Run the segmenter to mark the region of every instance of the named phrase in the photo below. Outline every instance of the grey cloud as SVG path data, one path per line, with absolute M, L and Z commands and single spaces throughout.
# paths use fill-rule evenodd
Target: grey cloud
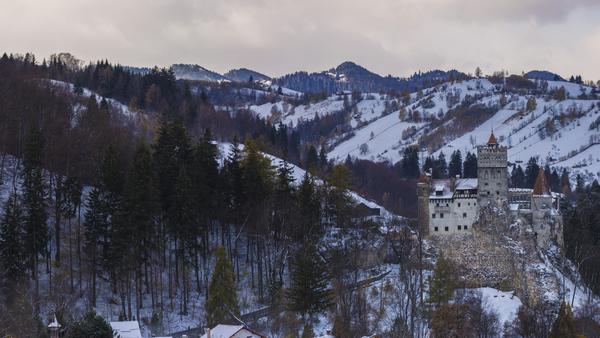
M 415 71 L 436 68 L 457 68 L 470 72 L 478 65 L 489 71 L 505 68 L 517 72 L 531 68 L 548 68 L 565 74 L 580 73 L 589 78 L 600 78 L 598 39 L 600 35 L 600 2 L 595 0 L 380 0 L 367 2 L 363 0 L 59 0 L 43 2 L 35 0 L 8 1 L 0 0 L 0 40 L 7 51 L 33 51 L 41 57 L 57 51 L 69 51 L 88 60 L 103 58 L 134 65 L 165 65 L 176 62 L 196 63 L 222 72 L 235 67 L 250 67 L 276 76 L 296 70 L 316 71 L 331 67 L 345 60 L 352 60 L 383 74 L 408 75 Z

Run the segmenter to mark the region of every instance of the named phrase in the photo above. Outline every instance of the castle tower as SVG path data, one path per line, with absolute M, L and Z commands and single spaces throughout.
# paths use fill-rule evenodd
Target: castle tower
M 544 169 L 540 168 L 531 197 L 531 203 L 532 225 L 537 238 L 538 245 L 545 247 L 553 240 L 562 246 L 563 239 L 562 226 L 562 219 L 559 217 L 553 217 L 553 200 L 549 184 L 548 183 Z
M 500 204 L 508 199 L 508 182 L 507 159 L 507 147 L 500 146 L 492 130 L 492 132 L 486 145 L 477 146 L 478 166 L 478 202 L 480 206 L 485 206 L 492 202 Z
M 430 182 L 429 178 L 426 174 L 422 174 L 417 184 L 418 210 L 418 224 L 420 232 L 422 237 L 427 237 L 429 234 L 429 204 Z

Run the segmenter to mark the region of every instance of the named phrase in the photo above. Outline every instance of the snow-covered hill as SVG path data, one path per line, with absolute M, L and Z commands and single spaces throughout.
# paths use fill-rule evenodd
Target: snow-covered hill
M 410 95 L 410 100 L 378 94 L 362 94 L 361 100 L 354 102 L 349 95 L 333 95 L 319 102 L 308 105 L 293 106 L 284 102 L 269 103 L 250 107 L 258 116 L 295 127 L 301 122 L 340 112 L 345 109 L 350 112 L 343 122 L 347 124 L 347 132 L 336 135 L 327 141 L 330 147 L 329 158 L 335 161 L 342 161 L 348 156 L 376 161 L 387 161 L 394 163 L 401 159 L 404 147 L 419 143 L 424 155 L 430 152 L 436 155 L 443 151 L 447 156 L 455 150 L 476 152 L 476 146 L 486 141 L 492 129 L 502 144 L 509 146 L 509 161 L 513 163 L 525 162 L 531 157 L 538 156 L 542 164 L 549 164 L 557 168 L 570 168 L 574 174 L 581 174 L 589 181 L 600 176 L 600 102 L 598 89 L 569 82 L 531 80 L 530 88 L 505 87 L 502 83 L 495 84 L 484 78 L 442 84 Z M 535 99 L 535 104 L 527 104 L 530 99 Z M 565 98 L 559 95 L 564 88 Z

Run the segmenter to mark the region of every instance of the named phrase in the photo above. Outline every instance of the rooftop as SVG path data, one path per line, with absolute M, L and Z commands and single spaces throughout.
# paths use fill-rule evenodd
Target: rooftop
M 487 143 L 487 145 L 498 145 L 497 139 L 496 138 L 493 132 L 493 129 L 490 135 L 489 139 Z
M 536 179 L 536 180 L 533 191 L 533 195 L 542 196 L 551 195 L 551 192 L 549 184 L 548 184 L 544 169 L 541 166 Z
M 142 338 L 142 337 L 138 321 L 119 321 L 117 322 L 110 322 L 110 325 L 114 331 L 118 334 L 120 338 Z
M 243 329 L 245 329 L 251 332 L 253 332 L 252 331 L 245 327 L 241 325 L 228 325 L 220 324 L 209 330 L 211 331 L 210 332 L 210 337 L 213 338 L 230 338 Z M 205 334 L 200 338 L 207 338 L 207 334 Z

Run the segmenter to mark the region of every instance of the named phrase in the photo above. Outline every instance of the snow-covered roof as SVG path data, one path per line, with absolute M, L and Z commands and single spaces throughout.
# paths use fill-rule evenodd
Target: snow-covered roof
M 220 324 L 209 330 L 211 331 L 210 332 L 210 337 L 213 338 L 229 338 L 231 337 L 244 328 L 242 325 L 228 325 Z M 208 338 L 207 334 L 205 334 L 200 338 Z
M 477 189 L 478 185 L 478 179 L 476 178 L 462 178 L 456 180 L 456 190 L 468 190 Z
M 478 180 L 475 178 L 461 178 L 457 179 L 438 179 L 432 180 L 432 186 L 433 188 L 430 194 L 430 198 L 435 199 L 445 199 L 452 198 L 455 190 L 468 190 L 477 189 L 478 184 Z
M 433 191 L 430 194 L 430 198 L 445 199 L 452 198 L 454 192 L 450 189 L 451 183 L 452 182 L 448 179 L 433 179 L 432 182 Z
M 110 322 L 110 325 L 115 332 L 122 338 L 142 338 L 142 337 L 138 321 L 120 321 L 116 322 Z
M 61 326 L 58 322 L 55 314 L 53 320 L 48 326 L 48 328 L 60 328 Z

